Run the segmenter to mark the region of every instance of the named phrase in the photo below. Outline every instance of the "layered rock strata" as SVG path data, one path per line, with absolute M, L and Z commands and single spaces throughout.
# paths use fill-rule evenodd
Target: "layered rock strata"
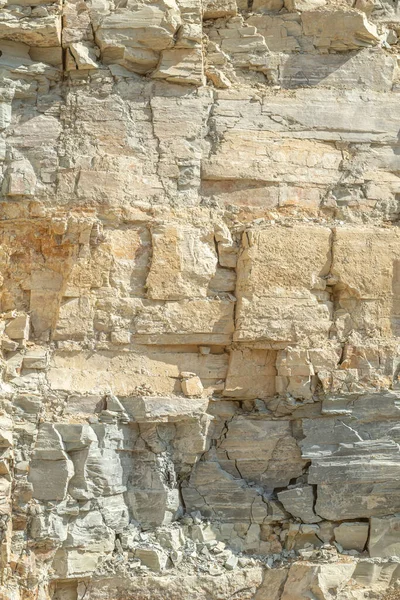
M 0 0 L 0 388 L 0 600 L 305 600 L 394 600 L 400 596 L 400 144 L 399 60 L 400 8 L 393 0 L 65 0 Z

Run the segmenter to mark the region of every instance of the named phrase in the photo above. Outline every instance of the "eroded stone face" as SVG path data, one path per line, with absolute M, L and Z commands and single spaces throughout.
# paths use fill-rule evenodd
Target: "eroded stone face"
M 400 529 L 399 318 L 400 306 L 398 34 L 400 15 L 396 3 L 326 0 L 99 0 L 85 1 L 7 0 L 0 7 L 0 598 L 6 600 L 150 600 L 298 600 L 337 600 L 394 599 L 399 585 Z

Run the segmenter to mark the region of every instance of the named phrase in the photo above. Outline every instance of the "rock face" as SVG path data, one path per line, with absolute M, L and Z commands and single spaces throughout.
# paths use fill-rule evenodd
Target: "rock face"
M 305 600 L 396 600 L 400 587 L 400 145 L 399 6 L 383 0 L 65 0 L 0 0 L 0 600 Z

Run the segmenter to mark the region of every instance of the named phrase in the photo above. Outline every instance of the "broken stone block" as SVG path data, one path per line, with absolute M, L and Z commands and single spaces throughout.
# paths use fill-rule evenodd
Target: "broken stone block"
M 208 399 L 195 399 L 187 400 L 181 397 L 152 397 L 145 396 L 127 400 L 122 403 L 126 411 L 136 422 L 180 421 L 183 419 L 191 419 L 204 415 L 208 405 Z
M 95 553 L 97 552 L 106 554 L 114 550 L 115 532 L 110 528 L 105 525 L 102 515 L 99 511 L 92 510 L 83 516 L 80 515 L 68 525 L 68 534 L 64 545 L 69 548 L 84 548 L 86 551 Z
M 137 548 L 135 551 L 135 557 L 141 560 L 143 564 L 153 571 L 159 572 L 164 570 L 169 556 L 160 549 L 154 548 Z
M 162 305 L 152 303 L 151 305 L 146 304 L 141 307 L 134 321 L 134 327 L 136 331 L 133 335 L 133 340 L 139 343 L 156 344 L 224 344 L 230 342 L 234 328 L 233 319 L 233 312 L 234 304 L 232 298 L 194 298 L 196 299 L 167 302 Z
M 166 3 L 162 0 L 150 4 L 132 5 L 128 9 L 120 8 L 111 13 L 99 16 L 99 26 L 96 32 L 96 42 L 102 53 L 102 59 L 105 64 L 116 63 L 131 71 L 143 74 L 150 72 L 157 66 L 161 50 L 171 47 L 174 36 L 182 22 L 180 11 L 176 3 Z M 120 31 L 126 31 L 129 33 L 124 35 Z
M 8 338 L 9 337 L 4 337 L 3 336 L 1 346 L 2 344 L 2 349 L 6 351 L 7 352 L 12 352 L 17 350 L 19 346 L 19 343 Z
M 30 466 L 28 480 L 33 486 L 33 497 L 40 500 L 63 500 L 67 492 L 68 484 L 74 473 L 74 467 L 72 462 L 67 455 L 64 449 L 64 445 L 60 434 L 51 423 L 44 423 L 40 428 L 36 442 L 34 454 Z
M 1 102 L 0 103 L 0 130 L 6 129 L 11 123 L 12 111 L 11 103 Z
M 30 319 L 29 315 L 19 315 L 8 323 L 5 329 L 6 333 L 10 339 L 15 340 L 28 340 L 29 336 Z
M 207 297 L 208 286 L 216 271 L 217 259 L 214 245 L 213 232 L 180 225 L 174 226 L 173 224 L 154 227 L 151 232 L 153 252 L 150 268 L 146 283 L 148 296 L 153 299 L 166 300 L 189 298 L 198 296 Z
M 203 5 L 203 19 L 215 19 L 235 16 L 237 13 L 237 9 L 236 0 L 206 0 Z
M 363 552 L 368 539 L 369 529 L 369 524 L 366 522 L 352 522 L 348 523 L 343 523 L 334 529 L 335 540 L 345 550 L 356 550 L 359 552 Z
M 330 248 L 329 240 L 331 233 L 328 228 L 314 227 L 312 237 L 309 227 L 299 225 L 289 229 L 279 227 L 259 230 L 249 230 L 243 237 L 243 248 L 238 260 L 236 293 L 238 298 L 234 339 L 243 342 L 252 340 L 266 343 L 272 341 L 296 342 L 303 335 L 310 335 L 326 337 L 331 326 L 328 305 L 319 302 L 313 292 L 316 287 L 325 287 L 323 275 L 328 273 Z M 287 264 L 284 258 L 289 252 L 291 256 L 290 266 L 282 269 L 283 263 Z
M 185 395 L 191 397 L 198 397 L 202 395 L 204 389 L 201 381 L 198 376 L 191 376 L 189 377 L 184 377 L 181 382 L 182 390 Z
M 371 518 L 370 523 L 370 532 L 368 544 L 369 553 L 371 557 L 382 557 L 399 556 L 400 552 L 400 517 L 396 516 L 390 516 L 381 518 L 375 517 Z
M 16 352 L 14 353 L 10 353 L 7 358 L 6 363 L 6 367 L 5 371 L 6 379 L 12 379 L 20 376 L 21 370 L 22 369 L 23 355 L 21 352 Z
M 4 448 L 13 446 L 13 435 L 12 431 L 13 427 L 13 422 L 11 418 L 2 415 L 0 418 L 0 447 Z
M 37 182 L 36 176 L 31 164 L 26 160 L 18 160 L 11 163 L 8 176 L 8 184 L 7 195 L 12 197 L 17 196 L 34 196 Z
M 375 516 L 382 516 L 388 513 L 396 513 L 400 508 L 398 497 L 399 484 L 396 479 L 397 466 L 400 461 L 400 456 L 398 444 L 392 440 L 387 439 L 352 441 L 360 437 L 353 428 L 349 429 L 340 422 L 340 427 L 336 427 L 336 435 L 341 434 L 348 438 L 346 443 L 338 441 L 325 455 L 320 454 L 318 448 L 314 447 L 312 463 L 309 472 L 308 480 L 310 484 L 317 484 L 317 499 L 315 509 L 316 513 L 325 519 L 334 520 L 354 519 Z M 325 443 L 329 443 L 329 439 L 325 439 Z
M 95 571 L 101 556 L 100 552 L 85 551 L 83 548 L 79 549 L 60 548 L 56 553 L 52 565 L 53 568 L 58 577 L 63 578 L 70 578 L 82 576 L 90 576 Z
M 217 453 L 221 466 L 232 475 L 260 483 L 268 489 L 287 486 L 291 479 L 301 475 L 304 463 L 300 455 L 300 450 L 291 434 L 289 421 L 274 421 L 262 419 L 255 415 L 243 416 L 238 415 L 232 418 L 227 425 L 227 431 L 219 445 Z
M 48 355 L 46 350 L 36 349 L 38 350 L 30 350 L 26 352 L 23 358 L 23 367 L 27 369 L 46 369 L 48 365 Z
M 68 298 L 64 300 L 59 308 L 59 312 L 54 337 L 55 340 L 73 339 L 83 339 L 85 335 L 93 330 L 93 308 L 89 297 L 84 296 L 77 298 Z
M 28 19 L 28 24 L 26 18 L 6 18 L 8 15 L 6 9 L 2 9 L 5 11 L 4 20 L 1 21 L 0 28 L 0 38 L 22 43 L 31 46 L 48 47 L 59 46 L 61 42 L 61 15 L 58 13 L 40 17 Z
M 67 525 L 63 517 L 53 513 L 49 512 L 33 516 L 30 525 L 30 533 L 33 538 L 38 540 L 45 539 L 57 543 L 61 543 L 65 541 L 67 537 Z
M 291 12 L 299 11 L 300 12 L 311 10 L 321 7 L 327 4 L 327 0 L 284 0 L 284 5 L 287 10 Z
M 83 70 L 90 70 L 98 68 L 97 57 L 94 46 L 88 43 L 80 42 L 76 42 L 69 45 L 68 49 L 72 58 L 70 62 L 70 70 L 76 69 Z
M 113 344 L 120 345 L 125 345 L 130 344 L 131 340 L 131 332 L 130 332 L 126 330 L 117 330 L 119 331 L 115 331 L 111 332 L 111 341 Z
M 224 564 L 224 567 L 228 570 L 230 571 L 236 569 L 236 568 L 238 564 L 238 557 L 235 555 L 231 553 L 226 560 Z
M 284 567 L 282 568 L 266 569 L 262 584 L 257 591 L 254 600 L 280 600 L 282 593 L 284 584 L 287 578 L 288 572 L 288 567 Z
M 175 529 L 167 529 L 158 533 L 157 538 L 163 548 L 169 548 L 175 551 L 179 551 L 179 550 L 185 543 L 185 538 L 183 532 L 181 528 Z
M 152 73 L 152 77 L 159 79 L 164 79 L 169 82 L 175 83 L 199 85 L 203 85 L 204 81 L 203 56 L 201 48 L 188 49 L 178 48 L 163 50 L 161 54 L 161 59 L 157 66 L 157 69 Z
M 112 394 L 108 394 L 106 398 L 106 400 L 107 410 L 124 413 L 125 412 L 125 408 L 124 407 L 117 397 Z
M 276 356 L 276 351 L 244 348 L 243 349 L 231 351 L 228 372 L 225 384 L 223 395 L 232 398 L 266 398 L 274 396 L 276 391 L 275 386 L 275 378 L 276 370 L 275 366 Z
M 299 486 L 291 489 L 280 491 L 277 495 L 279 500 L 287 511 L 294 516 L 301 519 L 305 523 L 316 523 L 322 520 L 319 516 L 315 514 L 313 507 L 315 502 L 314 491 L 312 486 Z
M 205 73 L 208 80 L 212 82 L 216 88 L 222 89 L 226 89 L 232 86 L 230 81 L 222 71 L 212 66 L 208 66 Z M 220 264 L 226 263 L 222 266 L 231 266 L 232 263 L 236 264 L 236 255 L 234 255 L 230 261 L 226 260 L 222 262 L 220 258 Z M 219 244 L 219 258 L 221 255 L 221 244 Z
M 30 464 L 30 469 L 28 478 L 33 487 L 33 497 L 39 500 L 48 501 L 57 500 L 59 501 L 65 498 L 67 491 L 68 483 L 74 473 L 73 462 L 66 458 L 63 460 L 43 460 L 33 459 Z
M 302 15 L 303 30 L 305 35 L 313 36 L 313 44 L 320 49 L 325 49 L 329 48 L 340 51 L 359 48 L 368 45 L 375 45 L 379 42 L 380 38 L 377 27 L 373 24 L 369 22 L 366 15 L 356 10 L 344 10 L 336 8 L 332 10 L 306 10 Z
M 286 548 L 289 550 L 298 550 L 308 546 L 317 547 L 321 546 L 322 542 L 319 537 L 319 526 L 315 524 L 306 524 L 290 523 L 286 540 Z
M 29 53 L 33 61 L 49 64 L 58 67 L 62 67 L 62 47 L 31 47 Z
M 158 471 L 156 472 L 151 483 L 154 487 L 150 488 L 146 480 L 142 481 L 136 486 L 129 486 L 126 496 L 128 505 L 136 521 L 140 522 L 143 528 L 150 529 L 169 524 L 175 520 L 179 513 L 180 504 L 179 491 L 176 489 L 170 489 L 162 480 Z M 136 469 L 143 477 L 144 465 L 140 461 Z M 148 462 L 147 468 L 150 466 Z M 153 468 L 157 469 L 157 465 Z
M 351 577 L 355 569 L 355 562 L 346 563 L 322 564 L 323 565 L 295 563 L 291 566 L 289 572 L 288 577 L 285 583 L 281 600 L 302 600 L 312 593 L 315 597 L 328 600 L 329 597 L 334 597 L 344 588 Z
M 199 510 L 203 516 L 220 518 L 223 514 L 224 521 L 228 523 L 242 523 L 251 520 L 257 524 L 273 521 L 278 521 L 285 518 L 284 512 L 273 511 L 273 502 L 266 503 L 257 488 L 248 486 L 244 480 L 234 477 L 222 469 L 218 462 L 199 462 L 192 471 L 188 486 L 182 489 L 182 494 L 187 511 Z

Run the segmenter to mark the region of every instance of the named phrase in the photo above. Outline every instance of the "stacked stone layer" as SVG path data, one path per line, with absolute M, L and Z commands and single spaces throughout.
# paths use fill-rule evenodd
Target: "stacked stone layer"
M 0 598 L 6 600 L 181 600 L 304 600 L 396 600 L 400 574 L 400 183 L 400 80 L 399 61 L 400 7 L 385 0 L 70 0 L 52 3 L 45 0 L 0 0 L 0 388 Z

